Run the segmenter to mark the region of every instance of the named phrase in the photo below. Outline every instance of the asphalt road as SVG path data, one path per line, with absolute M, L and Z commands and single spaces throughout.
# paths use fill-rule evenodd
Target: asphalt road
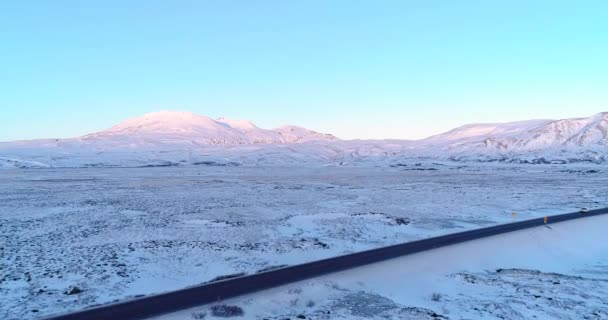
M 144 297 L 123 302 L 85 309 L 81 311 L 49 318 L 53 320 L 108 319 L 142 319 L 219 301 L 230 298 L 331 273 L 437 248 L 492 236 L 514 231 L 597 215 L 608 214 L 608 208 L 588 211 L 549 216 L 545 218 L 539 218 L 467 231 L 395 245 L 282 268 L 260 273 L 215 282 L 166 293 Z

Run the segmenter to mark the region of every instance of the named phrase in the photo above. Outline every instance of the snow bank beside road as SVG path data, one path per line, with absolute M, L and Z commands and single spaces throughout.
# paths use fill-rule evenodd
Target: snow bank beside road
M 608 242 L 604 232 L 608 222 L 608 216 L 598 216 L 510 233 L 442 248 L 305 281 L 222 302 L 226 305 L 237 306 L 243 309 L 247 318 L 283 319 L 288 318 L 315 319 L 428 319 L 526 319 L 533 318 L 548 319 L 605 319 L 608 315 L 608 307 L 605 303 L 608 293 Z M 206 306 L 154 318 L 163 320 L 188 319 L 188 315 L 208 313 Z

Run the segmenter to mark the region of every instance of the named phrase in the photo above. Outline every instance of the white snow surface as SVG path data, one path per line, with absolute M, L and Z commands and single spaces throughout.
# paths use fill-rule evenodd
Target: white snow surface
M 468 125 L 425 139 L 416 141 L 396 140 L 340 140 L 332 135 L 319 133 L 296 126 L 286 126 L 271 130 L 262 129 L 247 120 L 213 119 L 188 112 L 160 111 L 123 122 L 107 130 L 72 139 L 53 139 L 7 142 L 0 143 L 0 168 L 89 167 L 122 167 L 191 165 L 203 162 L 238 165 L 254 165 L 277 164 L 374 165 L 381 163 L 397 164 L 409 159 L 432 159 L 440 161 L 473 162 L 500 162 L 529 164 L 570 163 L 586 162 L 599 164 L 608 162 L 608 113 L 601 113 L 588 118 L 556 120 L 535 120 L 497 124 L 478 124 Z
M 605 233 L 608 216 L 599 216 L 510 233 L 450 246 L 295 283 L 264 291 L 153 318 L 159 320 L 195 319 L 206 314 L 205 319 L 216 319 L 212 307 L 221 305 L 236 306 L 244 310 L 241 319 L 266 319 L 271 320 L 294 319 L 419 319 L 608 319 L 608 242 Z
M 423 143 L 432 148 L 447 152 L 453 155 L 498 154 L 508 155 L 515 153 L 539 153 L 543 152 L 548 154 L 586 152 L 605 154 L 608 149 L 608 112 L 603 112 L 588 118 L 556 120 L 535 120 L 519 122 L 496 124 L 485 124 L 467 125 L 436 136 L 425 139 Z
M 224 275 L 253 272 L 278 265 L 290 265 L 357 251 L 516 220 L 606 206 L 608 202 L 608 173 L 604 167 L 595 165 L 560 165 L 528 166 L 500 164 L 467 165 L 426 162 L 387 166 L 226 166 L 210 165 L 138 168 L 65 168 L 9 169 L 0 172 L 0 319 L 32 319 L 132 297 L 174 290 L 202 283 Z M 68 295 L 70 287 L 78 287 L 82 293 Z

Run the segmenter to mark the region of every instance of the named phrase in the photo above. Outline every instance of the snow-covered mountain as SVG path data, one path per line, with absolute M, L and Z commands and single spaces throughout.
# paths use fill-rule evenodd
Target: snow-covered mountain
M 491 149 L 501 151 L 517 151 L 540 150 L 551 148 L 560 148 L 567 149 L 608 145 L 608 112 L 586 118 L 555 120 L 535 120 L 497 124 L 480 124 L 466 125 L 438 135 L 428 138 L 422 141 L 434 145 L 442 145 L 450 149 L 478 150 L 483 149 Z
M 401 163 L 415 159 L 429 159 L 455 161 L 526 163 L 564 163 L 579 162 L 608 163 L 608 112 L 585 118 L 554 120 L 533 120 L 507 123 L 466 125 L 432 137 L 416 141 L 394 140 L 340 140 L 329 134 L 318 133 L 301 127 L 287 126 L 271 130 L 262 129 L 247 120 L 215 119 L 186 112 L 160 111 L 125 121 L 103 131 L 71 139 L 51 139 L 0 143 L 0 167 L 51 167 L 177 165 L 202 164 L 287 164 L 320 163 L 324 164 L 383 163 Z
M 333 136 L 294 126 L 284 127 L 272 130 L 261 129 L 249 121 L 243 120 L 233 120 L 222 118 L 216 120 L 189 112 L 161 111 L 143 115 L 143 116 L 125 121 L 106 130 L 79 138 L 77 142 L 94 144 L 106 147 L 151 147 L 162 145 L 182 146 L 187 145 L 224 145 L 298 143 L 308 141 L 329 141 L 338 139 Z
M 189 112 L 169 111 L 159 111 L 124 121 L 106 130 L 75 138 L 63 139 L 47 139 L 7 142 L 0 142 L 0 168 L 31 167 L 133 166 L 186 164 L 211 162 L 215 163 L 244 162 L 253 163 L 279 161 L 298 162 L 303 160 L 310 161 L 326 161 L 335 151 L 328 149 L 329 155 L 313 147 L 289 147 L 289 145 L 338 141 L 333 135 L 320 133 L 297 126 L 286 126 L 271 130 L 262 129 L 247 120 L 233 120 L 224 118 L 214 119 Z M 268 157 L 269 153 L 279 155 Z
M 420 147 L 430 153 L 440 153 L 453 157 L 465 157 L 469 158 L 478 156 L 500 158 L 570 158 L 574 160 L 584 158 L 592 161 L 605 158 L 608 151 L 608 112 L 603 112 L 587 118 L 566 119 L 558 120 L 534 120 L 518 122 L 495 124 L 478 124 L 466 125 L 420 141 Z
M 516 134 L 528 130 L 550 123 L 553 120 L 529 120 L 527 121 L 523 121 L 507 123 L 470 124 L 459 127 L 451 130 L 422 140 L 421 142 L 436 145 L 446 145 L 463 143 L 476 141 L 481 139 L 485 139 L 489 137 L 508 136 L 512 134 Z

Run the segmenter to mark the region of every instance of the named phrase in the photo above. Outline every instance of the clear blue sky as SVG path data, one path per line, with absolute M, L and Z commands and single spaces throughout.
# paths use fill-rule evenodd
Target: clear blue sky
M 162 109 L 186 110 L 211 116 L 249 119 L 265 128 L 290 123 L 336 134 L 344 138 L 419 138 L 466 123 L 585 116 L 608 110 L 608 1 L 513 0 L 481 1 L 406 1 L 306 0 L 283 1 L 232 1 L 228 0 L 172 1 L 101 0 L 97 1 L 27 0 L 0 2 L 0 141 L 47 137 L 71 137 L 103 129 L 127 118 Z

